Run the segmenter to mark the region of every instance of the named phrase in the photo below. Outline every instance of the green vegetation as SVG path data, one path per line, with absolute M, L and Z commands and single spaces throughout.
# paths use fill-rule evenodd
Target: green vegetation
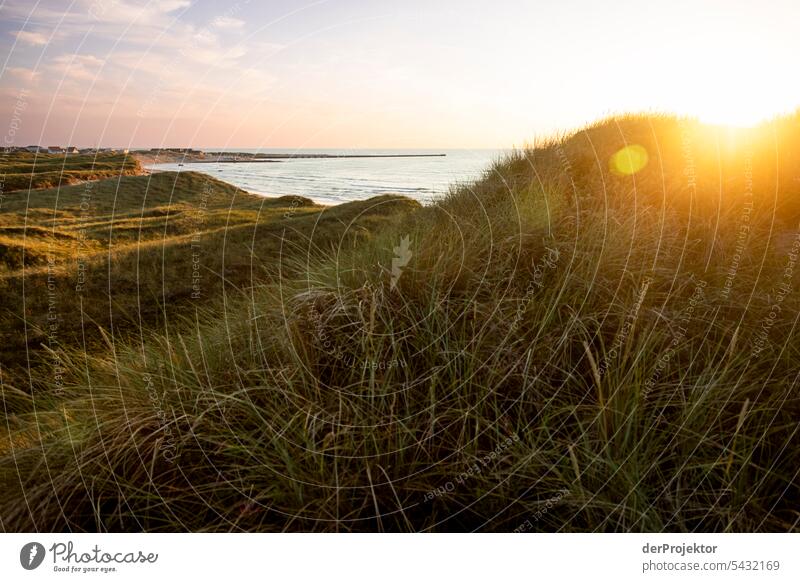
M 755 130 L 729 132 L 666 116 L 609 119 L 565 138 L 536 145 L 498 162 L 478 183 L 457 188 L 428 208 L 390 197 L 323 210 L 304 201 L 285 219 L 286 200 L 258 200 L 197 175 L 152 177 L 183 183 L 167 214 L 139 210 L 133 177 L 125 216 L 104 211 L 96 241 L 132 246 L 131 255 L 104 252 L 92 279 L 106 271 L 127 281 L 129 304 L 102 293 L 117 286 L 102 279 L 84 298 L 103 303 L 102 347 L 66 347 L 45 354 L 63 368 L 63 386 L 53 391 L 53 365 L 35 366 L 28 384 L 2 383 L 8 430 L 2 441 L 0 518 L 6 530 L 284 531 L 793 531 L 797 529 L 799 396 L 797 267 L 800 217 L 800 117 L 785 118 Z M 217 217 L 207 219 L 220 232 L 202 256 L 217 255 L 215 301 L 191 303 L 191 261 L 161 238 L 186 236 L 205 181 L 221 191 Z M 149 310 L 169 313 L 121 340 L 115 323 L 120 312 L 135 318 Z M 138 229 L 152 220 L 154 251 L 137 255 Z M 187 309 L 172 311 L 173 299 L 188 295 Z M 264 229 L 252 213 L 273 211 Z M 25 317 L 44 317 L 39 303 Z
M 0 180 L 4 192 L 70 185 L 90 180 L 98 180 L 111 177 L 142 174 L 142 170 L 137 160 L 127 154 L 99 153 L 90 155 L 30 153 L 0 153 Z
M 206 175 L 194 172 L 168 173 L 117 178 L 75 186 L 7 194 L 0 215 L 0 333 L 0 353 L 8 382 L 36 385 L 37 378 L 28 378 L 28 368 L 54 362 L 47 349 L 72 346 L 92 352 L 106 348 L 104 333 L 141 341 L 142 330 L 163 328 L 172 319 L 209 307 L 214 301 L 274 277 L 281 253 L 293 252 L 295 246 L 318 253 L 350 240 L 350 244 L 384 225 L 396 213 L 419 205 L 397 197 L 384 197 L 378 210 L 357 202 L 327 209 L 301 197 L 267 198 L 255 196 Z M 47 375 L 43 386 L 53 383 L 53 374 Z M 341 236 L 346 225 L 351 225 L 346 240 Z

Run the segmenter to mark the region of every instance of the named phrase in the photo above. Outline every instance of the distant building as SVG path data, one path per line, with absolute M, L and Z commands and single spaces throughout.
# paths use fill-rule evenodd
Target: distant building
M 178 154 L 199 154 L 203 153 L 202 150 L 190 148 L 152 148 L 148 151 L 156 153 L 160 153 L 164 152 Z
M 74 146 L 70 146 L 66 148 L 66 152 L 69 153 L 75 154 L 79 153 L 79 149 L 76 147 Z
M 37 152 L 41 149 L 40 146 L 33 145 L 29 145 L 24 148 L 25 151 L 36 153 Z
M 49 153 L 64 153 L 64 148 L 60 146 L 49 146 L 46 151 Z

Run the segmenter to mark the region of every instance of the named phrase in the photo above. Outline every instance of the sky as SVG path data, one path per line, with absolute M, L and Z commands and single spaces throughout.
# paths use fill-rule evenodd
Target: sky
M 606 115 L 629 111 L 665 111 L 696 116 L 705 121 L 744 125 L 796 109 L 800 103 L 800 81 L 795 62 L 800 50 L 800 7 L 795 0 L 727 1 L 706 0 L 674 1 L 398 0 L 0 0 L 0 128 L 5 145 L 65 145 L 117 147 L 366 148 L 504 148 L 523 145 L 539 137 L 569 130 Z

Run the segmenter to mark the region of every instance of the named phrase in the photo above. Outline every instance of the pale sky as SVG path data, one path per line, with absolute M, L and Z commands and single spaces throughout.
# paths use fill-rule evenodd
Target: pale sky
M 800 79 L 795 62 L 800 51 L 800 5 L 795 1 L 698 1 L 480 0 L 238 0 L 0 0 L 0 116 L 5 145 L 59 145 L 135 147 L 396 148 L 509 147 L 613 113 L 628 111 L 668 111 L 698 115 L 704 120 L 747 124 L 800 106 Z

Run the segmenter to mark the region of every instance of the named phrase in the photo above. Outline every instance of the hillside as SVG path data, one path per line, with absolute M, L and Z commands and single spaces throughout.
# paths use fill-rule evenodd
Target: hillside
M 104 332 L 117 339 L 141 337 L 146 330 L 164 328 L 170 320 L 194 314 L 197 309 L 209 309 L 227 293 L 240 294 L 275 275 L 274 261 L 281 253 L 292 254 L 296 245 L 325 248 L 341 241 L 342 224 L 351 224 L 350 240 L 366 237 L 396 213 L 416 205 L 404 199 L 386 197 L 378 212 L 364 212 L 363 204 L 350 204 L 328 209 L 301 197 L 268 198 L 252 195 L 199 172 L 170 173 L 142 176 L 127 176 L 67 187 L 10 193 L 4 197 L 0 221 L 0 350 L 6 383 L 36 385 L 38 378 L 28 378 L 29 368 L 50 367 L 61 359 L 48 353 L 50 349 L 73 347 L 92 353 L 105 347 Z M 52 377 L 45 377 L 44 384 L 52 383 Z
M 5 192 L 64 186 L 89 181 L 121 176 L 140 175 L 143 171 L 138 161 L 132 156 L 121 154 L 100 152 L 96 154 L 57 154 L 16 152 L 14 153 L 0 153 L 0 191 Z
M 289 200 L 248 202 L 234 212 L 221 196 L 218 216 L 206 221 L 220 230 L 202 256 L 221 255 L 213 270 L 226 282 L 231 268 L 245 283 L 213 291 L 224 299 L 126 340 L 103 320 L 105 346 L 62 349 L 63 388 L 49 392 L 47 367 L 35 373 L 33 393 L 3 386 L 9 428 L 0 445 L 1 522 L 5 530 L 187 531 L 797 531 L 800 414 L 797 269 L 800 242 L 800 116 L 781 119 L 752 130 L 716 130 L 682 118 L 630 116 L 606 120 L 573 134 L 538 143 L 495 164 L 478 183 L 457 187 L 439 203 L 421 208 L 391 197 L 321 211 L 304 201 L 285 216 Z M 135 316 L 181 295 L 190 295 L 191 264 L 185 247 L 161 242 L 171 220 L 155 213 L 134 217 L 133 230 L 152 217 L 153 261 L 120 261 L 125 286 L 146 288 L 120 310 Z M 152 177 L 186 181 L 173 237 L 186 236 L 200 175 Z M 97 219 L 99 244 L 126 245 L 125 217 L 107 212 Z M 271 212 L 283 217 L 264 232 L 250 213 Z M 249 280 L 257 256 L 266 277 Z M 110 287 L 101 277 L 96 292 Z

